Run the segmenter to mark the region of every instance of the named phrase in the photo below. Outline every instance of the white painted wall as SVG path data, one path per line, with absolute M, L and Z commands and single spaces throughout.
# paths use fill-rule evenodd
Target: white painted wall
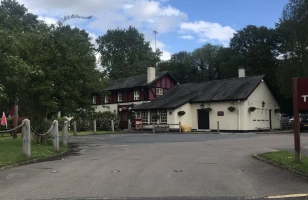
M 245 103 L 245 108 L 244 113 L 246 121 L 246 129 L 252 130 L 265 129 L 269 129 L 270 126 L 269 121 L 269 110 L 272 110 L 271 119 L 272 117 L 272 129 L 280 129 L 280 113 L 275 113 L 274 110 L 276 109 L 280 109 L 278 102 L 277 102 L 267 86 L 263 81 L 259 85 L 249 97 L 247 101 Z M 256 107 L 257 109 L 256 111 L 252 112 L 248 112 L 248 107 Z M 265 102 L 265 106 L 263 108 L 262 105 L 263 100 Z
M 220 102 L 204 103 L 205 108 L 208 107 L 212 108 L 211 112 L 209 112 L 210 124 L 210 129 L 212 130 L 216 130 L 217 128 L 217 121 L 219 121 L 220 126 L 220 130 L 238 130 L 239 125 L 238 120 L 238 112 L 237 101 L 233 102 L 227 101 L 229 102 Z M 200 109 L 200 107 L 201 103 L 195 103 L 191 104 L 192 112 L 192 128 L 194 129 L 198 129 L 198 109 Z M 227 108 L 231 106 L 233 106 L 236 108 L 235 111 L 231 112 Z M 218 116 L 218 111 L 222 111 L 224 112 L 224 116 Z M 241 107 L 244 103 L 240 103 Z

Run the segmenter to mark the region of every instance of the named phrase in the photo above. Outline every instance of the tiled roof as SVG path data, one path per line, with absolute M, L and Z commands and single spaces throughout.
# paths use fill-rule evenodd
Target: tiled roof
M 238 100 L 247 99 L 249 96 L 264 78 L 264 74 L 260 76 L 255 76 L 249 77 L 237 78 L 218 80 L 196 83 L 190 83 L 176 86 L 170 90 L 163 96 L 148 103 L 146 103 L 136 106 L 134 109 L 138 110 L 143 109 L 159 109 L 163 108 L 165 109 L 169 108 L 173 109 L 178 107 L 188 102 L 208 102 L 219 101 Z
M 124 78 L 118 79 L 114 81 L 112 81 L 111 86 L 105 89 L 106 90 L 111 91 L 109 90 L 114 90 L 123 89 L 139 87 L 148 85 L 147 80 L 147 75 L 138 75 L 140 76 L 135 76 Z M 154 82 L 163 76 L 167 74 L 168 74 L 171 76 L 168 71 L 165 71 L 157 73 L 156 77 L 150 84 Z

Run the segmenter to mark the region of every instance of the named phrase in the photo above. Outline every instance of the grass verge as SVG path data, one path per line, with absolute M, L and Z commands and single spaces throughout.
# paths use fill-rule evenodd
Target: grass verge
M 301 162 L 302 163 L 298 164 L 294 162 L 295 158 L 294 157 L 294 153 L 293 153 L 286 151 L 275 151 L 277 152 L 272 152 L 260 154 L 258 156 L 266 160 L 268 160 L 279 164 L 283 166 L 287 167 L 291 169 L 294 169 L 306 175 L 308 175 L 308 157 L 302 155 L 301 158 Z
M 49 144 L 37 144 L 34 142 L 31 143 L 31 156 L 30 158 L 26 158 L 22 157 L 22 141 L 20 137 L 20 136 L 16 139 L 11 138 L 13 137 L 6 136 L 2 136 L 4 137 L 0 137 L 0 167 L 2 167 L 27 161 L 39 158 L 47 158 L 56 155 L 56 154 L 65 152 L 69 150 L 69 147 L 60 146 L 60 152 L 56 153 L 53 150 L 53 146 Z

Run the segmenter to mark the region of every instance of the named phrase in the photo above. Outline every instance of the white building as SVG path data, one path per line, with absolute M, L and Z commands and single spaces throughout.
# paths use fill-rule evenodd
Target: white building
M 148 103 L 145 103 L 135 107 L 134 109 L 138 117 L 142 118 L 143 122 L 143 126 L 145 129 L 153 127 L 153 122 L 160 124 L 180 124 L 190 126 L 194 130 L 217 130 L 217 122 L 219 121 L 221 131 L 236 131 L 240 132 L 261 130 L 280 129 L 280 107 L 278 103 L 266 83 L 264 75 L 259 76 L 245 77 L 245 72 L 239 69 L 239 78 L 209 81 L 205 82 L 184 84 L 178 85 L 171 89 L 163 96 Z M 171 129 L 178 129 L 179 125 L 170 125 Z M 154 119 L 152 116 L 158 114 L 158 120 Z

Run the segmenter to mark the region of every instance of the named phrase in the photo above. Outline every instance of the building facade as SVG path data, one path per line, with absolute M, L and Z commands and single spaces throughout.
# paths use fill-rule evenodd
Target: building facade
M 217 122 L 219 122 L 220 130 L 225 131 L 238 131 L 236 132 L 280 129 L 280 107 L 274 96 L 267 85 L 265 77 L 263 76 L 244 77 L 243 71 L 238 72 L 241 77 L 232 79 L 209 81 L 201 83 L 193 83 L 178 85 L 171 89 L 162 97 L 135 107 L 134 109 L 138 117 L 142 118 L 144 128 L 153 128 L 153 123 L 160 124 L 181 124 L 189 126 L 194 130 L 205 131 L 217 130 Z M 170 129 L 178 129 L 179 125 L 170 125 Z M 158 119 L 154 118 L 155 115 L 158 115 Z
M 112 82 L 110 87 L 106 88 L 104 91 L 105 95 L 94 94 L 92 95 L 93 103 L 96 112 L 101 112 L 108 111 L 113 112 L 118 114 L 120 119 L 120 128 L 125 130 L 128 126 L 128 120 L 132 114 L 132 109 L 136 106 L 153 100 L 159 98 L 165 94 L 169 90 L 178 84 L 174 77 L 168 72 L 160 72 L 156 74 L 154 67 L 148 67 L 147 75 L 136 76 L 119 79 Z

